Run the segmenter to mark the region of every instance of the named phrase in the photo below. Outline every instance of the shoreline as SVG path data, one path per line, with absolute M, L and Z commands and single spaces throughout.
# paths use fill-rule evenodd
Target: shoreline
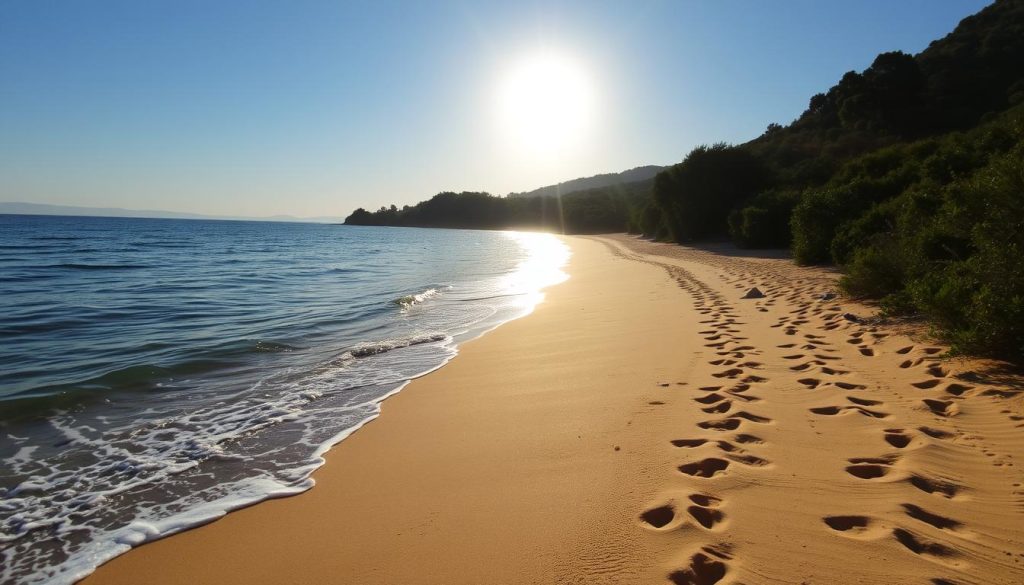
M 834 287 L 836 275 L 777 259 L 656 244 L 622 236 L 565 238 L 574 251 L 565 269 L 570 280 L 549 288 L 533 312 L 466 343 L 446 366 L 416 380 L 382 404 L 382 414 L 328 452 L 311 491 L 236 511 L 210 524 L 141 546 L 101 566 L 85 583 L 544 583 L 969 583 L 1016 583 L 1024 578 L 1024 464 L 1024 382 L 992 363 L 942 358 L 943 348 L 876 324 L 868 307 L 818 296 Z M 763 299 L 740 299 L 751 285 L 766 293 Z
M 578 537 L 580 525 L 538 538 L 534 533 L 562 508 L 577 508 L 579 495 L 604 506 L 603 489 L 633 490 L 617 468 L 623 446 L 616 434 L 631 427 L 626 415 L 605 412 L 602 432 L 588 429 L 591 415 L 577 420 L 573 428 L 557 428 L 568 415 L 561 409 L 582 404 L 592 411 L 606 411 L 605 396 L 586 396 L 585 386 L 601 383 L 615 389 L 599 366 L 603 355 L 619 346 L 603 322 L 606 310 L 585 305 L 612 293 L 627 302 L 634 292 L 635 279 L 622 279 L 614 291 L 601 291 L 618 271 L 637 276 L 658 286 L 663 304 L 639 308 L 651 326 L 665 324 L 661 315 L 679 292 L 660 269 L 610 257 L 600 242 L 573 238 L 565 240 L 574 250 L 566 268 L 570 279 L 545 289 L 545 299 L 532 312 L 460 345 L 459 353 L 443 367 L 414 380 L 383 402 L 380 415 L 325 453 L 326 463 L 314 473 L 315 488 L 291 497 L 269 500 L 231 513 L 211 523 L 140 546 L 104 564 L 84 583 L 155 582 L 213 581 L 242 582 L 334 581 L 360 583 L 405 581 L 418 582 L 478 583 L 493 578 L 495 565 L 508 564 L 510 574 L 521 574 L 521 567 L 503 551 L 534 539 L 546 542 L 529 547 L 539 559 L 530 570 L 540 582 L 578 573 L 552 553 Z M 580 321 L 577 313 L 585 313 L 589 328 L 577 332 L 601 347 L 588 358 L 564 344 L 563 335 Z M 672 370 L 661 365 L 672 352 L 666 352 L 635 368 L 661 370 L 661 375 L 647 374 L 650 399 L 663 390 L 657 383 Z M 629 392 L 615 399 L 623 409 L 654 409 L 643 399 Z M 304 534 L 360 535 L 345 542 L 344 550 Z M 538 478 L 561 481 L 560 500 L 538 491 Z M 442 538 L 410 539 L 432 517 Z M 446 558 L 447 571 L 435 566 L 429 579 L 422 573 L 430 558 Z M 623 504 L 618 524 L 629 533 L 633 507 Z M 453 489 L 467 507 L 434 501 Z M 630 327 L 630 315 L 622 316 L 619 331 L 640 338 Z M 391 555 L 421 560 L 393 568 Z M 551 379 L 552 367 L 566 368 L 565 378 Z M 350 518 L 334 527 L 323 516 Z M 532 511 L 507 507 L 509 498 Z M 633 358 L 623 355 L 618 366 L 626 367 Z M 496 515 L 505 519 L 496 525 L 486 518 Z M 607 511 L 602 509 L 588 515 L 604 518 Z M 411 493 L 426 488 L 421 482 L 430 482 L 426 494 Z M 575 484 L 582 480 L 594 485 L 588 489 Z M 453 562 L 473 563 L 474 571 Z M 175 559 L 194 559 L 183 567 Z M 551 468 L 567 466 L 553 477 Z M 680 338 L 688 327 L 675 327 Z M 451 521 L 437 522 L 438 514 Z M 525 523 L 524 512 L 535 524 Z M 585 469 L 594 463 L 600 471 Z

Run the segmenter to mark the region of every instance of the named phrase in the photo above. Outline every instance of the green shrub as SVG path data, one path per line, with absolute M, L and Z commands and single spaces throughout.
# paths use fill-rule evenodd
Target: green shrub
M 853 296 L 877 298 L 884 298 L 903 288 L 906 277 L 906 267 L 897 242 L 886 236 L 877 238 L 873 245 L 859 248 L 853 253 L 850 261 L 846 266 L 846 272 L 839 282 L 844 291 Z
M 798 199 L 798 194 L 791 192 L 770 192 L 759 195 L 748 202 L 744 207 L 734 210 L 729 217 L 729 234 L 739 246 L 747 248 L 783 248 L 789 246 L 792 238 L 789 219 Z
M 800 201 L 794 208 L 791 219 L 792 239 L 792 249 L 794 257 L 799 264 L 820 264 L 830 261 L 830 248 L 837 229 L 844 222 L 855 216 L 858 205 L 849 188 L 831 188 L 805 192 Z
M 689 242 L 728 233 L 728 216 L 737 205 L 759 191 L 768 180 L 768 173 L 759 159 L 747 150 L 721 143 L 710 146 L 700 146 L 692 150 L 682 162 L 660 173 L 655 177 L 653 189 L 654 200 L 664 216 L 664 220 L 672 239 L 678 242 Z

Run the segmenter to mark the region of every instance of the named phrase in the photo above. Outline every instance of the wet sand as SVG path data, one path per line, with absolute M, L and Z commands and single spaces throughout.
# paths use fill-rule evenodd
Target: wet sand
M 101 567 L 86 583 L 459 583 L 1024 583 L 1024 382 L 996 363 L 949 359 L 916 328 L 874 321 L 871 309 L 839 298 L 823 301 L 819 295 L 834 289 L 834 272 L 796 267 L 783 258 L 745 256 L 727 248 L 695 250 L 616 236 L 566 239 L 573 250 L 568 281 L 551 288 L 535 312 L 462 346 L 452 363 L 416 381 L 384 403 L 383 414 L 330 451 L 310 492 L 240 510 L 214 523 L 137 548 Z M 766 293 L 762 299 L 740 299 L 751 285 Z

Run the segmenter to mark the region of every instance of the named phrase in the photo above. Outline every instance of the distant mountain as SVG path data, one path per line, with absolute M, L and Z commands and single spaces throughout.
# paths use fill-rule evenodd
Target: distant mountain
M 553 185 L 542 187 L 529 192 L 517 193 L 510 193 L 508 197 L 528 197 L 564 195 L 573 192 L 639 182 L 651 179 L 665 167 L 653 165 L 646 165 L 618 173 L 606 173 L 584 178 L 580 178 Z
M 25 215 L 46 215 L 141 218 L 227 220 L 251 221 L 300 222 L 327 223 L 341 223 L 344 218 L 327 216 L 303 218 L 287 215 L 278 215 L 265 217 L 223 216 L 156 210 L 137 210 L 118 208 L 107 208 L 42 204 L 18 202 L 0 202 L 0 214 Z

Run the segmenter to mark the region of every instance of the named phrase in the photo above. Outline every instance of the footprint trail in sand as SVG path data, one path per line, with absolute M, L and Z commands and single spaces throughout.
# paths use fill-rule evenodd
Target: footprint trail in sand
M 671 402 L 678 435 L 663 438 L 678 462 L 664 470 L 663 489 L 650 495 L 650 507 L 637 512 L 642 533 L 663 545 L 665 582 L 677 584 L 754 583 L 1023 583 L 1024 575 L 1024 469 L 1016 463 L 1024 456 L 1024 380 L 992 363 L 948 359 L 942 346 L 921 341 L 922 333 L 881 323 L 870 309 L 834 295 L 836 273 L 799 267 L 784 259 L 738 257 L 730 253 L 658 244 L 622 236 L 599 238 L 620 257 L 661 266 L 682 290 L 680 302 L 700 314 L 701 355 L 695 377 L 672 390 L 689 399 Z M 763 291 L 764 298 L 741 299 L 751 286 Z

